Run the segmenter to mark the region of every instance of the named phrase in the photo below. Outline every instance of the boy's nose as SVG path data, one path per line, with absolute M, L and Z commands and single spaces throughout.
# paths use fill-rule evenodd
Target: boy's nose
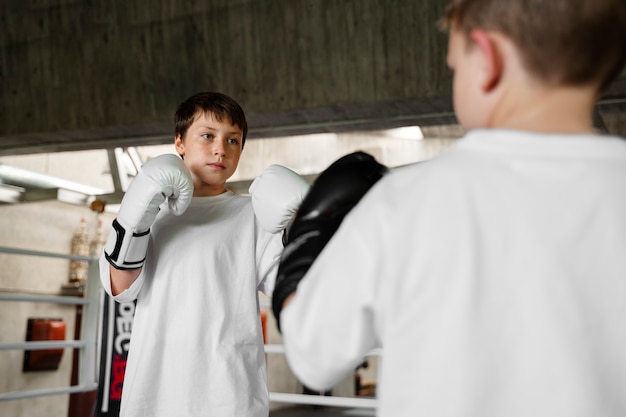
M 223 141 L 219 140 L 214 142 L 213 151 L 214 155 L 219 156 L 225 156 L 225 147 Z

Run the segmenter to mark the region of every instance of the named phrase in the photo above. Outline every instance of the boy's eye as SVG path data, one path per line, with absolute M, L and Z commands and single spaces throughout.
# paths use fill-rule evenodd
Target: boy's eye
M 239 144 L 239 140 L 236 138 L 230 138 L 229 140 L 228 138 L 228 143 L 231 144 Z
M 201 135 L 202 138 L 207 139 L 213 139 L 213 135 L 209 133 Z

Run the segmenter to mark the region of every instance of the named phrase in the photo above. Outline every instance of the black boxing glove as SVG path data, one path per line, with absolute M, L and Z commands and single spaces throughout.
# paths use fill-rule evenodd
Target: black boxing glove
M 352 209 L 367 192 L 388 170 L 385 166 L 380 164 L 370 155 L 363 152 L 354 152 L 339 159 L 322 172 L 315 181 L 306 195 L 285 235 L 285 247 L 279 265 L 272 300 L 272 309 L 280 332 L 280 315 L 284 302 L 296 289 L 299 283 L 311 265 L 338 228 L 346 214 Z

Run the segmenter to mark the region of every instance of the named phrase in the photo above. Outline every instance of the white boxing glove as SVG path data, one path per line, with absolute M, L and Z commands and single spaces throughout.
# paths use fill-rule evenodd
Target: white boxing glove
M 297 173 L 281 165 L 271 165 L 254 180 L 249 188 L 254 212 L 258 221 L 265 230 L 271 233 L 278 233 L 286 228 L 297 211 L 309 188 L 309 184 Z
M 104 255 L 111 265 L 118 269 L 136 269 L 143 266 L 149 240 L 149 230 L 159 211 L 159 207 L 167 198 L 170 211 L 176 215 L 182 214 L 190 204 L 193 193 L 193 183 L 191 175 L 181 158 L 173 154 L 164 154 L 151 159 L 142 166 L 139 172 L 130 184 L 124 196 L 116 218 L 113 222 L 112 229 L 104 248 Z

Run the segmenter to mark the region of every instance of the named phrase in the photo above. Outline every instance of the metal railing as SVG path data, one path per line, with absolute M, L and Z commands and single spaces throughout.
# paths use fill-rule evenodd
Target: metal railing
M 84 297 L 68 296 L 36 295 L 0 292 L 0 301 L 7 302 L 24 302 L 47 303 L 66 305 L 82 305 L 82 316 L 79 340 L 53 341 L 35 341 L 0 343 L 0 351 L 7 350 L 21 350 L 72 349 L 80 349 L 79 361 L 78 384 L 69 386 L 6 392 L 0 393 L 0 401 L 14 400 L 52 395 L 69 394 L 93 391 L 97 388 L 97 374 L 96 370 L 97 356 L 97 342 L 99 303 L 99 292 L 98 263 L 96 258 L 39 251 L 0 247 L 0 252 L 22 256 L 47 257 L 88 262 L 88 276 L 85 288 Z

